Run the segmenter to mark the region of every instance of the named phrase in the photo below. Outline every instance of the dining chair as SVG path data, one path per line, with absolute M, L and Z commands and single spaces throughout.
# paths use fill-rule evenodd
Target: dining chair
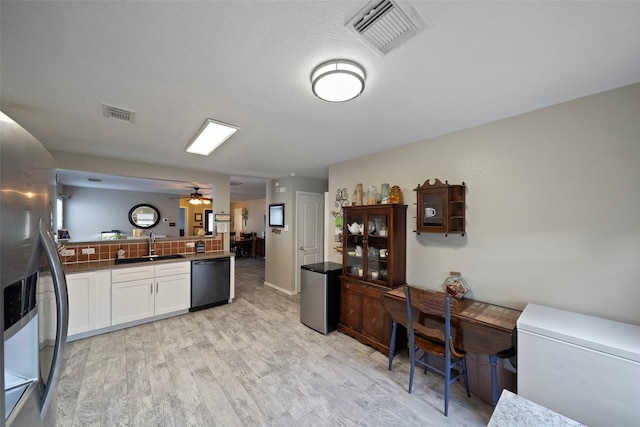
M 429 369 L 436 372 L 445 377 L 445 400 L 444 415 L 448 417 L 448 407 L 451 385 L 462 377 L 466 388 L 467 396 L 470 397 L 468 382 L 465 352 L 455 348 L 451 330 L 451 303 L 456 304 L 450 297 L 444 294 L 432 293 L 427 297 L 416 298 L 413 302 L 411 296 L 411 286 L 406 286 L 405 290 L 407 310 L 407 327 L 409 336 L 410 375 L 408 393 L 412 392 L 414 372 L 416 366 L 423 367 L 426 374 Z M 433 355 L 442 362 L 436 366 L 429 361 L 429 355 Z M 421 357 L 416 356 L 421 349 L 423 353 Z

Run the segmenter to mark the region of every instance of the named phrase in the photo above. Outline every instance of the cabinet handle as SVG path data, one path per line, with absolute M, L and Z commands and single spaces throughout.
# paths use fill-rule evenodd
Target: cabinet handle
M 353 312 L 353 309 L 350 309 L 350 314 L 353 314 L 354 310 Z
M 159 289 L 159 285 L 160 284 L 156 283 L 156 293 L 158 293 Z
M 150 286 L 150 293 L 153 294 L 153 283 L 151 283 Z
M 376 318 L 373 318 L 372 321 L 372 323 L 376 323 Z

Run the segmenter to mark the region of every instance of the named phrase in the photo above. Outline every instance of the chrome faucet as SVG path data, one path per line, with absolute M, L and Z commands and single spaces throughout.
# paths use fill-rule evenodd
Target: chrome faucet
M 149 256 L 154 256 L 155 254 L 155 249 L 153 249 L 153 245 L 155 244 L 156 240 L 156 236 L 154 232 L 150 230 L 149 233 Z

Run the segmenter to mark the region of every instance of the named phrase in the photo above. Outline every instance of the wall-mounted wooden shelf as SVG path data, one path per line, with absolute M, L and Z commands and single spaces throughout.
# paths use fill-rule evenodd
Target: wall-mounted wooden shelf
M 466 186 L 464 182 L 460 185 L 450 185 L 446 180 L 443 184 L 439 179 L 435 179 L 432 185 L 429 179 L 413 190 L 417 192 L 417 224 L 415 232 L 419 234 L 423 232 L 430 233 L 438 233 L 448 235 L 449 233 L 465 235 L 465 200 Z

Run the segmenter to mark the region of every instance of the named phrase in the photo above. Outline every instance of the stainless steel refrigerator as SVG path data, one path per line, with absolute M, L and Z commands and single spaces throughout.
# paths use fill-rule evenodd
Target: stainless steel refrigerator
M 56 201 L 56 178 L 53 158 L 36 139 L 4 113 L 0 112 L 0 279 L 3 291 L 0 295 L 1 320 L 5 336 L 0 345 L 0 362 L 5 370 L 2 382 L 5 391 L 0 404 L 5 415 L 0 426 L 55 426 L 55 390 L 62 367 L 68 320 L 68 302 L 65 277 L 52 232 L 54 206 Z

